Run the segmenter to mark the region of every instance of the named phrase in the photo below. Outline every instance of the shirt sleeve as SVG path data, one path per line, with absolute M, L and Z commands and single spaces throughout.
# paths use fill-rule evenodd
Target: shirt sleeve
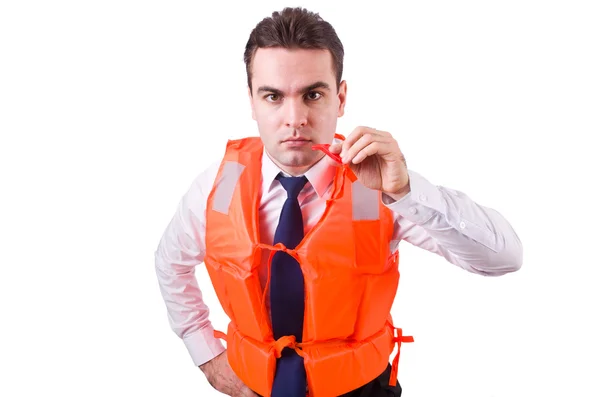
M 421 175 L 413 170 L 408 170 L 409 178 L 410 192 L 397 201 L 386 195 L 382 195 L 384 204 L 396 214 L 395 235 L 396 244 L 404 239 L 411 244 L 444 257 L 447 261 L 473 273 L 490 276 L 498 276 L 521 269 L 523 254 L 522 243 L 510 224 L 498 211 L 476 203 L 463 192 L 441 186 L 434 185 Z
M 166 306 L 169 323 L 172 329 L 183 341 L 195 365 L 198 366 L 214 358 L 225 350 L 220 340 L 214 337 L 213 328 L 209 320 L 209 309 L 203 300 L 195 275 L 195 267 L 204 261 L 205 249 L 206 202 L 218 171 L 219 163 L 215 163 L 198 176 L 181 199 L 174 215 L 163 234 L 155 253 L 155 268 L 160 290 Z

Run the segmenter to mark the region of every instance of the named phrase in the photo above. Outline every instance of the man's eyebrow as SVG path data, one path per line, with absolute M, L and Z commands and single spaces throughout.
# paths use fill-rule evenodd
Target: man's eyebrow
M 330 85 L 322 81 L 318 81 L 310 85 L 299 90 L 299 93 L 305 93 L 314 90 L 318 88 L 322 88 L 330 91 Z M 279 96 L 283 96 L 283 92 L 276 88 L 264 85 L 257 89 L 257 94 L 263 92 L 270 92 Z

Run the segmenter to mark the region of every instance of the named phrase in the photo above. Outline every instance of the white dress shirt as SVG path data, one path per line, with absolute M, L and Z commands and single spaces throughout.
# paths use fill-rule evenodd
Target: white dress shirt
M 522 262 L 522 247 L 520 239 L 506 219 L 496 211 L 477 204 L 462 192 L 432 184 L 421 175 L 408 169 L 410 192 L 395 203 L 389 196 L 383 195 L 384 204 L 394 212 L 395 223 L 392 250 L 396 249 L 401 240 L 444 257 L 449 262 L 470 272 L 490 276 L 497 276 L 520 269 Z M 171 328 L 183 341 L 195 365 L 201 365 L 224 351 L 224 346 L 213 334 L 213 328 L 208 317 L 209 309 L 205 304 L 195 276 L 195 266 L 203 262 L 205 253 L 206 202 L 219 170 L 220 160 L 199 174 L 181 200 L 174 216 L 165 231 L 155 253 L 155 268 L 161 293 L 165 302 Z M 306 233 L 315 225 L 324 212 L 336 169 L 325 156 L 304 174 L 309 179 L 298 198 L 302 212 Z M 260 235 L 264 243 L 272 244 L 280 213 L 287 194 L 275 177 L 281 171 L 263 150 L 262 165 L 262 194 L 259 207 Z M 266 283 L 268 250 L 263 250 L 263 262 L 259 274 L 263 288 Z

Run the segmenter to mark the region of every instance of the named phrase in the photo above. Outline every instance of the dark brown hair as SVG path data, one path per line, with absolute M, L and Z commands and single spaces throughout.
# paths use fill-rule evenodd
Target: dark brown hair
M 318 13 L 311 12 L 301 7 L 293 8 L 286 7 L 280 12 L 273 12 L 271 17 L 267 17 L 257 24 L 251 33 L 244 52 L 244 60 L 246 67 L 248 85 L 252 91 L 251 78 L 252 61 L 258 48 L 265 48 L 280 47 L 288 49 L 327 49 L 331 53 L 333 62 L 333 71 L 336 77 L 336 83 L 338 91 L 342 76 L 344 51 L 343 46 L 332 25 L 321 18 Z

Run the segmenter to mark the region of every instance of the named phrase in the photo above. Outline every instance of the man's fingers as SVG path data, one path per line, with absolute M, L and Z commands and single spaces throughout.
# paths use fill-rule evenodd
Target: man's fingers
M 360 126 L 355 128 L 343 142 L 342 147 L 342 153 L 341 151 L 342 156 L 345 155 L 348 150 L 360 139 L 366 134 L 369 134 L 377 136 L 382 135 L 383 132 L 377 130 L 373 128 L 362 126 Z
M 369 144 L 365 147 L 352 159 L 351 160 L 354 164 L 358 164 L 359 163 L 369 156 L 376 154 L 380 150 L 382 143 L 378 142 L 374 142 Z
M 354 145 L 354 143 L 358 141 L 366 131 L 368 127 L 364 127 L 360 126 L 355 128 L 342 143 L 342 149 L 341 153 L 342 157 L 346 154 L 349 149 Z
M 366 133 L 348 149 L 345 154 L 342 155 L 342 161 L 346 164 L 352 162 L 357 163 L 363 160 L 367 156 L 361 156 L 360 160 L 355 157 L 366 148 L 375 143 L 385 143 L 386 141 L 385 136 L 376 134 Z M 367 151 L 363 154 L 371 155 L 377 153 L 372 150 L 377 149 L 381 146 L 379 145 L 372 147 Z
M 334 154 L 338 154 L 341 152 L 342 148 L 342 143 L 334 143 L 336 144 L 331 144 L 329 148 L 329 151 Z

